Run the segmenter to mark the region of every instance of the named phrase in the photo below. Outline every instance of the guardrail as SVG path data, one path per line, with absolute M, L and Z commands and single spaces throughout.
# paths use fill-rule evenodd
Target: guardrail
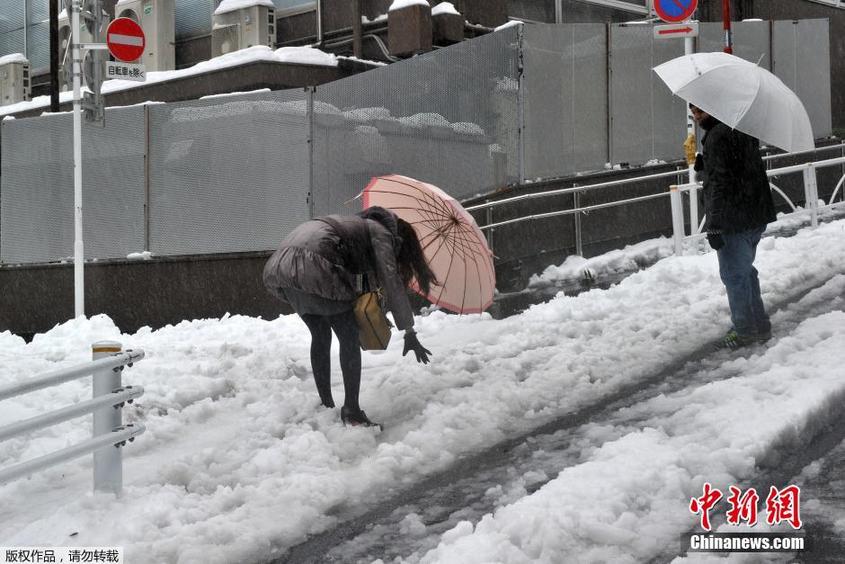
M 803 183 L 806 208 L 800 210 L 778 186 L 770 181 L 770 186 L 790 207 L 793 211 L 783 217 L 809 215 L 812 227 L 818 226 L 818 218 L 820 210 L 837 208 L 845 206 L 845 202 L 834 203 L 834 201 L 845 183 L 845 173 L 835 186 L 828 202 L 819 205 L 818 188 L 816 170 L 827 167 L 845 165 L 845 156 L 831 159 L 771 169 L 766 172 L 769 178 L 786 174 L 802 172 L 803 176 Z M 682 193 L 689 193 L 690 202 L 697 202 L 698 192 L 702 183 L 698 182 L 670 186 L 670 195 L 672 215 L 674 254 L 683 254 L 683 241 L 700 238 L 706 235 L 701 232 L 705 218 L 698 219 L 697 206 L 690 205 L 690 222 L 692 233 L 687 236 L 684 223 Z
M 479 227 L 483 231 L 493 232 L 496 228 L 522 222 L 568 215 L 575 215 L 576 254 L 583 255 L 580 216 L 594 210 L 626 205 L 653 199 L 660 199 L 672 194 L 672 187 L 685 187 L 685 192 L 701 184 L 673 184 L 668 192 L 663 192 L 588 206 L 580 207 L 580 195 L 591 191 L 663 178 L 689 176 L 689 168 L 679 168 L 677 170 L 599 183 L 520 195 L 466 207 L 467 211 L 487 210 L 489 222 Z M 574 207 L 570 209 L 553 211 L 519 217 L 497 222 L 490 221 L 490 212 L 497 207 L 522 201 L 565 195 L 572 194 Z M 798 165 L 770 169 L 766 171 L 770 177 L 802 170 L 813 164 L 817 167 L 830 166 L 844 162 L 843 157 Z M 764 156 L 764 161 L 838 150 L 845 156 L 845 143 L 820 147 L 813 150 Z M 845 181 L 845 173 L 831 196 L 831 204 Z M 796 207 L 780 189 L 773 185 L 774 189 L 786 200 L 795 212 Z M 697 216 L 697 198 L 692 197 L 690 211 Z M 676 210 L 672 203 L 673 233 L 679 229 L 675 224 Z M 814 174 L 812 174 L 812 184 L 816 199 L 817 193 Z M 805 176 L 805 193 L 808 185 Z M 813 221 L 818 221 L 815 215 Z
M 93 375 L 93 398 L 52 412 L 0 427 L 0 442 L 91 413 L 93 414 L 93 437 L 89 440 L 0 470 L 0 483 L 4 483 L 32 473 L 93 452 L 94 456 L 93 485 L 95 491 L 111 492 L 119 495 L 122 490 L 122 447 L 146 430 L 141 424 L 122 425 L 122 406 L 143 395 L 144 391 L 141 386 L 121 386 L 123 368 L 141 360 L 145 355 L 143 351 L 123 350 L 120 343 L 102 341 L 92 345 L 92 362 L 48 373 L 29 381 L 0 388 L 0 400 L 6 399 Z

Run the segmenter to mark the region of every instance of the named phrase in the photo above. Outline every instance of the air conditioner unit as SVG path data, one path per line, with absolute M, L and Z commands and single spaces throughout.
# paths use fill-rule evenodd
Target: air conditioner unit
M 30 100 L 31 96 L 30 64 L 23 54 L 12 54 L 0 58 L 0 105 L 7 105 Z
M 60 85 L 60 89 L 63 91 L 72 89 L 72 74 L 71 23 L 66 10 L 63 10 L 60 14 L 58 19 L 59 33 L 59 55 L 60 73 L 59 77 Z M 87 30 L 86 26 L 81 24 L 80 27 L 80 43 L 96 43 L 95 39 L 92 33 Z M 84 76 L 81 83 L 85 85 Z M 104 26 L 108 25 L 107 21 Z
M 137 63 L 144 64 L 147 71 L 175 70 L 175 0 L 119 0 L 115 6 L 115 17 L 127 17 L 137 22 L 143 29 L 146 39 L 145 53 Z
M 276 42 L 275 11 L 271 0 L 257 0 L 251 5 L 244 5 L 243 0 L 223 0 L 213 14 L 212 41 L 212 56 L 216 57 L 234 51 L 258 45 L 265 45 L 272 48 Z

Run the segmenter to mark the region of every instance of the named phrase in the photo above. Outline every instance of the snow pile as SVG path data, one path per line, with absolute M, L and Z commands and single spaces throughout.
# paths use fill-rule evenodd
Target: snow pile
M 264 6 L 275 10 L 275 6 L 272 0 L 223 0 L 221 2 L 214 12 L 214 15 L 220 15 L 245 8 L 249 8 L 255 6 Z
M 604 444 L 586 446 L 582 463 L 564 469 L 557 477 L 535 493 L 484 517 L 476 526 L 465 521 L 443 535 L 440 545 L 419 562 L 564 562 L 576 554 L 586 562 L 643 562 L 651 559 L 699 521 L 685 508 L 690 498 L 700 496 L 705 481 L 724 491 L 752 475 L 767 446 L 805 426 L 831 399 L 845 397 L 840 351 L 845 350 L 845 312 L 836 311 L 808 320 L 761 355 L 729 362 L 723 369 L 736 374 L 714 383 L 642 403 L 628 413 L 635 424 L 606 427 L 595 426 L 586 433 Z M 834 285 L 840 297 L 845 289 L 845 276 L 839 276 Z
M 435 6 L 432 10 L 432 16 L 443 14 L 461 15 L 460 14 L 452 3 L 448 2 L 441 2 Z
M 0 66 L 12 63 L 27 63 L 29 62 L 25 55 L 18 53 L 14 53 L 4 56 L 0 56 Z
M 393 0 L 393 1 L 389 8 L 389 12 L 398 10 L 406 8 L 411 6 L 418 5 L 429 7 L 431 7 L 427 0 Z
M 190 562 L 261 561 L 336 524 L 339 516 L 374 502 L 468 454 L 640 382 L 724 332 L 728 325 L 727 307 L 713 254 L 668 258 L 610 288 L 552 300 L 511 318 L 496 321 L 488 315 L 456 316 L 436 312 L 416 320 L 420 341 L 434 352 L 432 364 L 421 365 L 401 356 L 402 340 L 396 338 L 386 352 L 364 355 L 361 402 L 370 417 L 385 424 L 385 432 L 341 427 L 337 410 L 320 408 L 310 372 L 308 332 L 294 315 L 269 321 L 239 316 L 191 321 L 125 336 L 104 316 L 66 322 L 28 343 L 8 333 L 0 333 L 0 386 L 86 361 L 93 342 L 108 339 L 148 353 L 145 359 L 123 373 L 124 383 L 144 386 L 146 394 L 125 410 L 125 421 L 145 423 L 148 431 L 124 450 L 124 496 L 90 495 L 91 461 L 88 457 L 0 486 L 0 545 L 124 546 L 127 561 Z M 705 479 L 721 484 L 749 473 L 764 444 L 787 427 L 798 429 L 821 399 L 843 381 L 842 369 L 832 361 L 843 348 L 842 314 L 834 313 L 807 321 L 760 356 L 727 364 L 721 381 L 689 393 L 659 398 L 618 425 L 593 429 L 585 438 L 582 462 L 524 500 L 521 488 L 490 493 L 509 505 L 476 525 L 464 523 L 446 535 L 427 561 L 524 561 L 526 555 L 557 554 L 571 546 L 602 561 L 622 561 L 660 547 L 656 544 L 692 522 L 684 504 Z M 757 252 L 765 303 L 778 303 L 829 280 L 826 297 L 842 294 L 842 258 L 845 254 L 845 221 L 837 221 L 789 238 L 766 238 Z M 83 418 L 0 444 L 4 467 L 80 441 L 90 435 L 90 419 Z M 83 380 L 4 401 L 0 425 L 90 398 L 90 383 Z M 343 394 L 336 349 L 332 360 L 335 401 L 341 405 Z M 407 517 L 408 534 L 424 534 L 419 518 Z M 525 476 L 526 483 L 542 481 L 544 476 Z M 753 402 L 760 410 L 738 409 Z M 729 413 L 738 426 L 723 423 Z
M 234 67 L 253 62 L 265 61 L 326 66 L 338 66 L 338 57 L 311 47 L 284 47 L 274 50 L 266 46 L 254 46 L 219 56 L 184 69 L 168 71 L 153 71 L 146 73 L 146 82 L 139 82 L 115 79 L 104 81 L 102 89 L 103 93 L 117 92 L 146 85 L 189 77 L 221 69 Z M 49 107 L 50 96 L 38 96 L 32 100 L 0 107 L 0 116 L 42 107 Z M 60 103 L 70 102 L 73 98 L 73 91 L 60 93 Z

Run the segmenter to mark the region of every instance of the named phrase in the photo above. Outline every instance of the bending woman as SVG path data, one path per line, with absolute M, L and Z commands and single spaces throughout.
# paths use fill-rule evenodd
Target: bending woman
M 375 426 L 359 406 L 361 362 L 358 328 L 353 311 L 354 300 L 361 294 L 365 279 L 370 288 L 382 287 L 397 328 L 405 331 L 403 357 L 412 349 L 418 362 L 428 363 L 431 352 L 420 344 L 413 329 L 413 316 L 406 290 L 414 278 L 425 294 L 436 280 L 425 258 L 413 227 L 390 211 L 379 207 L 372 207 L 353 216 L 332 215 L 304 222 L 287 236 L 265 265 L 263 276 L 264 284 L 273 295 L 290 305 L 309 328 L 312 337 L 310 353 L 312 369 L 318 393 L 323 405 L 330 408 L 335 406 L 331 391 L 330 354 L 333 330 L 339 339 L 340 359 L 345 395 L 341 418 L 344 424 Z

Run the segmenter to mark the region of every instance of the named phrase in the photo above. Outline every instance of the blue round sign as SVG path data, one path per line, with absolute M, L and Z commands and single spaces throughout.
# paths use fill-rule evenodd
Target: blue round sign
M 690 18 L 697 8 L 697 0 L 655 0 L 654 5 L 654 9 L 660 19 L 669 23 L 675 23 L 684 21 Z

